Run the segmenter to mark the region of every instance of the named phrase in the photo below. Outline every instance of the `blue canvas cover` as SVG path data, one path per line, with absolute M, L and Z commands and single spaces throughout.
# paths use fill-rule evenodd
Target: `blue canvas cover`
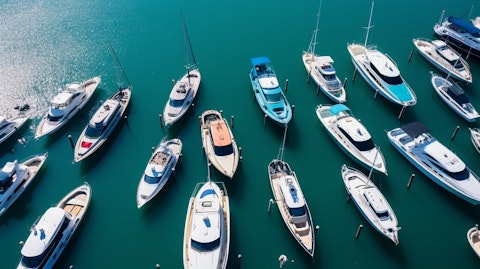
M 480 29 L 474 26 L 473 24 L 462 19 L 450 16 L 449 18 L 448 16 L 448 21 L 453 24 L 463 29 L 469 33 L 473 35 L 478 34 L 480 33 Z
M 252 66 L 253 66 L 259 65 L 267 63 L 271 63 L 269 58 L 267 57 L 255 57 L 257 58 L 252 58 L 251 60 Z
M 350 110 L 346 105 L 342 104 L 336 104 L 338 105 L 334 105 L 330 108 L 330 112 L 334 115 L 335 115 L 343 111 L 350 111 Z

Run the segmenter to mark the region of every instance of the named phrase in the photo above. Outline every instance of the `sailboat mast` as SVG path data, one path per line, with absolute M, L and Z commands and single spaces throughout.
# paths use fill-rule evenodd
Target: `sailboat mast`
M 122 65 L 121 64 L 115 51 L 113 48 L 113 47 L 110 43 L 110 47 L 114 64 L 114 67 L 117 79 L 117 83 L 119 87 L 120 90 L 123 83 L 122 84 L 121 76 L 118 70 L 119 67 L 121 71 L 123 76 L 128 84 L 129 87 L 131 85 L 125 72 Z
M 371 27 L 371 22 L 373 11 L 374 5 L 374 1 L 372 1 L 372 4 L 370 14 L 367 30 L 364 46 L 366 50 L 369 35 L 369 31 L 372 26 Z
M 315 29 L 313 33 L 312 39 L 310 43 L 309 51 L 312 55 L 312 57 L 314 57 L 315 49 L 316 49 L 317 39 L 318 27 L 319 23 L 320 11 L 321 13 L 322 0 L 320 2 L 318 11 L 317 16 L 316 25 Z
M 188 50 L 189 49 L 192 56 L 193 64 L 194 62 L 193 66 L 196 67 L 196 61 L 194 55 L 193 50 L 189 36 L 186 26 L 186 24 L 183 15 L 182 16 L 182 22 L 184 30 L 184 38 L 186 54 L 187 63 L 187 69 L 189 69 L 190 68 L 188 59 Z M 186 44 L 188 41 L 188 49 L 187 48 Z

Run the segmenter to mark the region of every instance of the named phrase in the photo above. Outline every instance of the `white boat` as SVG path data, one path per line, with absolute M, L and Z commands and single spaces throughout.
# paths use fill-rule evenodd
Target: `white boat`
M 251 59 L 252 68 L 249 73 L 250 81 L 252 85 L 253 92 L 260 107 L 264 113 L 266 115 L 276 123 L 281 126 L 287 125 L 290 121 L 292 117 L 292 109 L 283 91 L 280 86 L 275 72 L 269 58 L 267 57 L 257 57 Z
M 269 179 L 273 194 L 277 205 L 285 224 L 295 239 L 310 256 L 314 256 L 315 244 L 315 235 L 313 222 L 308 205 L 301 189 L 295 172 L 290 167 L 288 163 L 282 160 L 274 159 L 269 163 L 268 168 Z
M 480 186 L 479 177 L 473 173 L 459 157 L 428 133 L 429 130 L 422 124 L 418 122 L 414 122 L 389 131 L 388 130 L 387 135 L 390 142 L 405 158 L 430 179 L 445 189 L 468 202 L 475 205 L 480 204 Z
M 91 198 L 91 186 L 85 183 L 76 188 L 66 195 L 55 207 L 51 207 L 32 225 L 30 233 L 21 250 L 22 257 L 17 268 L 21 269 L 32 268 L 52 268 L 62 253 L 83 219 L 89 205 Z
M 308 73 L 315 83 L 326 96 L 336 103 L 342 103 L 346 102 L 346 92 L 344 86 L 336 74 L 336 71 L 333 65 L 333 59 L 329 56 L 322 56 L 315 54 L 317 42 L 318 27 L 322 1 L 321 0 L 317 16 L 316 26 L 311 39 L 308 50 L 303 52 L 302 59 L 305 67 Z
M 446 74 L 458 80 L 470 83 L 472 82 L 472 75 L 467 61 L 462 58 L 460 53 L 459 53 L 452 48 L 443 41 L 441 40 L 431 40 L 423 38 L 416 38 L 412 40 L 412 41 L 420 54 L 422 56 L 431 64 Z
M 379 148 L 373 141 L 371 135 L 362 123 L 354 117 L 349 108 L 343 104 L 338 104 L 334 105 L 318 105 L 316 108 L 316 114 L 322 124 L 333 139 L 347 155 L 367 169 L 373 168 L 376 171 L 387 174 L 387 170 L 384 157 Z
M 8 118 L 4 117 L 5 116 L 0 116 L 0 144 L 7 140 L 10 137 L 26 123 L 29 118 L 28 116 L 21 114 L 16 116 Z
M 367 47 L 368 35 L 370 28 L 374 2 L 372 1 L 370 16 L 365 42 L 363 45 L 354 43 L 346 45 L 349 53 L 350 53 L 353 64 L 367 83 L 376 93 L 380 93 L 383 97 L 395 104 L 403 106 L 403 107 L 416 105 L 417 98 L 412 88 L 404 80 L 395 62 L 387 55 L 378 50 L 374 47 Z
M 361 213 L 374 228 L 383 235 L 391 240 L 395 245 L 399 244 L 398 230 L 400 229 L 397 218 L 393 210 L 384 196 L 374 183 L 364 174 L 358 170 L 351 167 L 348 167 L 344 164 L 341 171 L 342 176 L 347 192 Z
M 472 104 L 462 88 L 456 83 L 448 78 L 444 78 L 432 72 L 431 73 L 432 76 L 431 81 L 433 87 L 444 103 L 464 119 L 469 122 L 475 122 L 480 116 L 476 109 Z
M 164 186 L 171 176 L 180 157 L 183 145 L 181 140 L 177 138 L 169 140 L 162 140 L 153 153 L 149 160 L 138 185 L 136 198 L 137 202 L 137 207 L 140 208 L 152 199 Z
M 44 154 L 32 156 L 20 163 L 16 160 L 12 162 L 7 162 L 0 171 L 0 216 L 5 213 L 8 208 L 20 197 L 35 178 L 38 172 L 43 165 L 49 153 L 44 153 Z
M 473 145 L 479 154 L 480 152 L 480 129 L 478 128 L 469 128 L 469 130 L 471 134 L 471 140 Z
M 131 98 L 131 85 L 118 91 L 103 103 L 98 109 L 89 121 L 88 125 L 83 130 L 76 143 L 74 154 L 74 162 L 78 162 L 86 158 L 95 152 L 108 138 L 120 121 L 123 116 Z
M 229 198 L 224 185 L 222 182 L 215 183 L 209 180 L 206 182 L 197 184 L 193 193 L 189 201 L 185 223 L 183 249 L 183 263 L 185 269 L 226 268 L 228 259 L 230 239 L 230 217 Z
M 171 126 L 183 116 L 192 104 L 195 98 L 199 88 L 201 80 L 201 75 L 194 56 L 191 44 L 184 20 L 182 15 L 182 19 L 185 41 L 188 45 L 185 42 L 185 48 L 187 57 L 186 60 L 186 73 L 174 84 L 169 96 L 169 98 L 164 107 L 163 114 L 163 119 L 165 126 Z M 192 56 L 193 63 L 190 63 L 188 55 L 188 51 L 189 49 Z
M 233 178 L 239 163 L 239 150 L 238 148 L 232 132 L 226 120 L 219 111 L 213 110 L 207 110 L 202 113 L 200 123 L 201 127 L 202 145 L 211 164 L 220 172 L 229 178 Z
M 471 228 L 467 231 L 467 239 L 470 245 L 474 251 L 478 258 L 479 257 L 480 259 L 480 232 L 478 228 L 478 224 Z
M 440 17 L 439 21 L 434 25 L 433 29 L 436 34 L 446 42 L 451 45 L 458 49 L 465 54 L 467 59 L 472 55 L 476 57 L 480 57 L 480 28 L 471 22 L 454 16 L 448 16 L 444 21 L 445 10 L 443 10 Z
M 112 57 L 116 66 L 114 66 L 117 78 L 118 90 L 101 105 L 90 119 L 89 122 L 82 132 L 77 140 L 74 151 L 74 162 L 78 162 L 88 157 L 98 150 L 107 140 L 122 118 L 131 100 L 132 86 L 128 79 L 112 46 L 110 46 L 112 54 Z M 124 87 L 122 81 L 118 68 L 122 72 L 124 80 L 125 80 L 128 86 Z
M 50 134 L 61 128 L 63 126 L 81 110 L 92 97 L 101 80 L 99 76 L 97 76 L 78 84 L 78 83 L 67 84 L 64 89 L 59 89 L 59 93 L 52 98 L 50 107 L 46 115 L 42 117 L 35 133 L 35 140 L 45 135 Z

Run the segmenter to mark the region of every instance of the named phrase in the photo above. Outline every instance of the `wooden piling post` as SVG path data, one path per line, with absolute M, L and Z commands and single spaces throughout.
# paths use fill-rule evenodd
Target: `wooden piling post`
M 407 189 L 409 189 L 412 183 L 415 176 L 415 174 L 411 174 L 410 178 L 407 184 Z
M 354 82 L 356 77 L 357 69 L 356 67 L 354 70 L 354 72 L 352 78 L 352 82 Z
M 288 88 L 289 81 L 290 80 L 286 79 L 285 86 L 285 92 L 287 92 Z
M 71 148 L 74 149 L 74 144 L 73 140 L 72 135 L 68 135 L 68 138 L 70 142 Z
M 231 127 L 233 130 L 234 126 L 234 117 L 232 114 L 231 119 Z
M 363 226 L 364 225 L 360 224 L 355 235 L 356 240 L 358 238 L 363 227 Z
M 454 140 L 455 137 L 460 127 L 461 126 L 456 126 L 456 128 L 453 133 L 451 139 L 452 140 Z
M 344 89 L 346 88 L 347 78 L 346 76 L 344 80 L 342 87 L 343 85 Z

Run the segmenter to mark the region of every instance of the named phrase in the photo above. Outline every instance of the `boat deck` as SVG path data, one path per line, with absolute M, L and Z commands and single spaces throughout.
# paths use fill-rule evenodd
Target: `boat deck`
M 77 216 L 85 207 L 85 205 L 87 201 L 87 195 L 85 194 L 79 194 L 74 198 L 68 201 L 65 207 L 64 206 L 64 211 L 71 214 L 73 216 Z
M 167 162 L 170 155 L 168 153 L 162 152 L 157 152 L 152 159 L 151 158 L 150 164 L 162 165 L 162 166 L 166 165 Z

